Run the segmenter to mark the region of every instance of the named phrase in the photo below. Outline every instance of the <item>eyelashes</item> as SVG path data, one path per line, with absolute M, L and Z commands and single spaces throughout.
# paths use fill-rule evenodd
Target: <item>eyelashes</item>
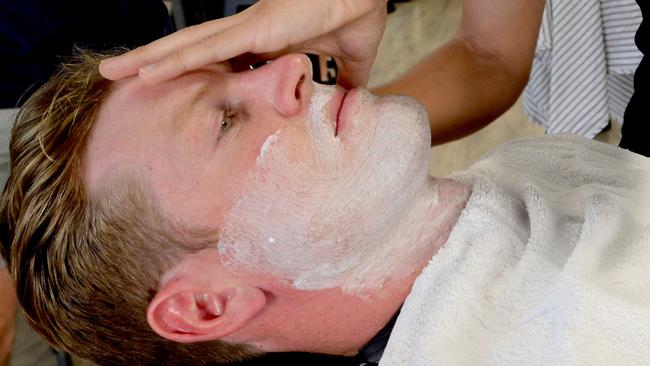
M 231 113 L 230 109 L 227 108 L 224 112 L 220 125 L 220 132 L 226 132 L 232 128 L 233 122 L 233 117 L 234 117 Z
M 219 137 L 226 133 L 232 129 L 234 124 L 234 120 L 237 114 L 237 113 L 233 111 L 230 107 L 226 107 L 224 110 L 220 123 L 219 128 L 220 130 Z

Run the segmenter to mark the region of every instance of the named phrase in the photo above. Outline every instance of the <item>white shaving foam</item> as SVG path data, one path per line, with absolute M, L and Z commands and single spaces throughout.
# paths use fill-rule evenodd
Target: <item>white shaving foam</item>
M 257 166 L 248 178 L 243 188 L 244 195 L 235 203 L 221 230 L 219 250 L 227 266 L 236 271 L 267 273 L 289 281 L 298 289 L 311 290 L 338 287 L 349 293 L 360 293 L 367 289 L 381 287 L 386 281 L 410 274 L 438 236 L 449 231 L 445 223 L 460 210 L 460 203 L 438 200 L 436 183 L 427 173 L 430 136 L 426 113 L 420 105 L 406 97 L 377 98 L 366 92 L 360 94 L 354 109 L 354 118 L 347 123 L 342 135 L 335 137 L 327 106 L 334 93 L 334 88 L 316 85 L 307 124 L 296 128 L 306 128 L 313 140 L 300 144 L 292 142 L 286 130 L 271 135 L 261 148 Z
M 255 162 L 259 165 L 262 161 L 273 145 L 273 144 L 277 142 L 281 130 L 277 130 L 276 132 L 268 137 L 263 144 L 260 149 L 260 152 Z

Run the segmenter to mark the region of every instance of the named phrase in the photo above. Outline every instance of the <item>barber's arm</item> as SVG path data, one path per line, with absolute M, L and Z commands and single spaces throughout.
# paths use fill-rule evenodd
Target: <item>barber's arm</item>
M 379 95 L 402 94 L 415 96 L 426 106 L 431 124 L 432 144 L 439 144 L 466 136 L 482 128 L 507 110 L 518 98 L 528 80 L 544 6 L 544 0 L 464 0 L 462 21 L 456 36 L 406 73 L 403 77 L 373 91 Z
M 17 301 L 15 295 L 15 291 L 11 277 L 7 268 L 0 268 L 0 366 L 4 366 L 9 365 L 10 352 L 13 344 L 15 328 L 15 316 Z

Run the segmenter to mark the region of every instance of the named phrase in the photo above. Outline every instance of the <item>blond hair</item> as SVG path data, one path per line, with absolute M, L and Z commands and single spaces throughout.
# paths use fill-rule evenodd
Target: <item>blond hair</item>
M 214 236 L 205 231 L 184 227 L 165 217 L 135 179 L 116 180 L 109 194 L 90 198 L 84 186 L 81 174 L 85 146 L 101 105 L 111 92 L 112 83 L 102 78 L 98 71 L 99 60 L 107 56 L 80 50 L 73 59 L 63 65 L 53 78 L 29 98 L 17 115 L 10 143 L 11 172 L 0 200 L 0 228 L 3 254 L 9 265 L 17 286 L 18 296 L 30 324 L 55 347 L 102 364 L 173 365 L 193 365 L 216 364 L 242 360 L 253 354 L 247 347 L 216 342 L 181 344 L 164 339 L 151 330 L 146 321 L 146 310 L 149 302 L 155 294 L 160 276 L 184 255 L 215 244 Z

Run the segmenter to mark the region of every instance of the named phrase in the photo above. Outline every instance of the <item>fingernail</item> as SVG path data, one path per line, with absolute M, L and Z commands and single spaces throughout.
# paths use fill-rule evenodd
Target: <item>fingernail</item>
M 139 69 L 139 74 L 146 74 L 152 71 L 157 65 L 157 63 L 152 63 L 154 64 L 150 64 Z

